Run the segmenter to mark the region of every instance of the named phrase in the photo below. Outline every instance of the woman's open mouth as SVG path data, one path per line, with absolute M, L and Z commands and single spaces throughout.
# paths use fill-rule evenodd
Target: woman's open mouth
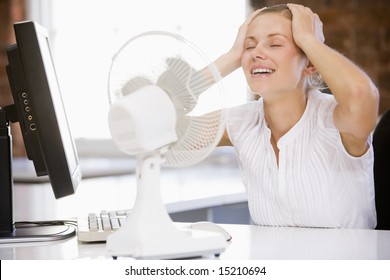
M 256 69 L 252 69 L 251 74 L 254 75 L 264 75 L 271 74 L 275 72 L 275 70 L 267 68 L 254 68 Z

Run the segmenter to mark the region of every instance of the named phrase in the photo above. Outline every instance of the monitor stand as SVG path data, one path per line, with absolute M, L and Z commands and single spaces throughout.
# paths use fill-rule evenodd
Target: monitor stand
M 26 224 L 15 226 L 13 212 L 13 189 L 12 166 L 12 147 L 11 136 L 9 132 L 9 122 L 16 120 L 13 105 L 0 109 L 0 209 L 0 244 L 16 243 L 54 241 L 64 239 L 75 236 L 76 231 L 74 227 L 67 225 L 53 225 Z
M 40 242 L 44 242 L 55 241 L 69 238 L 75 236 L 75 228 L 71 226 L 67 225 L 41 225 L 33 226 L 28 226 L 14 227 L 11 233 L 0 232 L 0 245 L 4 244 L 19 243 Z

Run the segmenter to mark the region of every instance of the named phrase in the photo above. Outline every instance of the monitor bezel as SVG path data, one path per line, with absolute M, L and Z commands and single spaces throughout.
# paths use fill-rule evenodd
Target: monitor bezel
M 48 175 L 56 199 L 73 194 L 81 180 L 81 174 L 77 151 L 70 129 L 63 102 L 50 46 L 48 33 L 46 29 L 33 21 L 15 22 L 14 29 L 17 44 L 7 49 L 10 62 L 7 71 L 15 104 L 15 108 L 18 116 L 28 157 L 33 161 L 38 176 Z

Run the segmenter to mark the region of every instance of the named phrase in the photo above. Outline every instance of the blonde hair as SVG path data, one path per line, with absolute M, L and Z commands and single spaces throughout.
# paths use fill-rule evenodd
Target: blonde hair
M 257 17 L 264 14 L 273 13 L 278 13 L 282 15 L 291 20 L 292 20 L 292 14 L 290 10 L 286 4 L 277 4 L 279 5 L 275 5 L 268 7 L 267 7 L 259 11 L 259 13 L 255 16 Z
M 270 13 L 278 13 L 290 20 L 292 21 L 293 16 L 290 10 L 286 4 L 279 4 L 277 5 L 272 5 L 274 6 L 267 7 L 259 11 L 259 12 L 255 17 L 255 18 L 261 15 L 267 14 Z M 308 77 L 307 81 L 308 83 L 308 87 L 312 89 L 317 89 L 322 91 L 324 90 L 328 90 L 328 88 L 321 75 L 317 72 L 314 73 Z M 302 54 L 306 55 L 305 54 L 305 53 L 301 50 Z

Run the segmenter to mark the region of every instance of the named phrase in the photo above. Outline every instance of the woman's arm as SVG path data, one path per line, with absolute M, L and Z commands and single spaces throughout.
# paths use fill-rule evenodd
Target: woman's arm
M 367 140 L 369 135 L 375 127 L 377 120 L 379 98 L 379 94 L 377 89 L 369 77 L 358 67 L 352 62 L 336 51 L 324 44 L 324 39 L 322 29 L 322 23 L 317 15 L 312 12 L 309 8 L 293 4 L 287 4 L 293 15 L 292 25 L 294 41 L 304 52 L 312 64 L 321 75 L 333 94 L 337 102 L 337 105 L 334 112 L 334 121 L 336 126 L 340 132 L 345 148 L 351 155 L 360 156 L 367 150 Z

